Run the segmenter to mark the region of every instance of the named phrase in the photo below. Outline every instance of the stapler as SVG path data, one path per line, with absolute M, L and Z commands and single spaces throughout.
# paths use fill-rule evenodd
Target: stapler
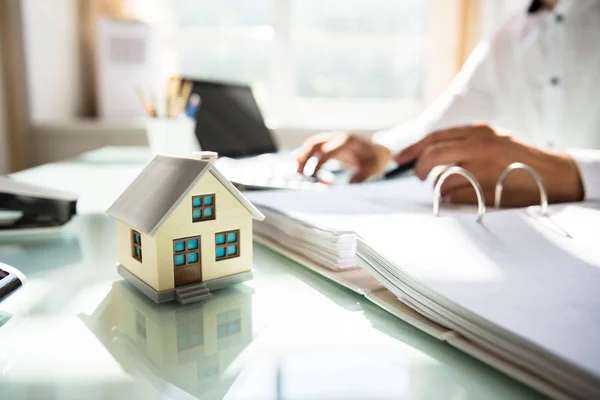
M 66 224 L 76 213 L 77 196 L 72 193 L 48 188 L 15 180 L 5 176 L 0 176 L 0 230 L 10 230 L 57 227 Z
M 22 286 L 25 281 L 24 275 L 17 269 L 6 264 L 0 263 L 0 301 L 4 300 L 7 297 L 20 287 Z

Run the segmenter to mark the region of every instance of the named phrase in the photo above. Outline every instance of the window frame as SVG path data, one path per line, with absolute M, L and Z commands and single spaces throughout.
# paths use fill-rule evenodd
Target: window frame
M 207 221 L 216 220 L 216 192 L 211 194 L 197 195 L 192 196 L 192 223 Z M 212 209 L 212 217 L 208 218 L 204 218 L 204 209 Z M 208 206 L 204 206 L 204 199 L 207 197 L 212 197 L 212 205 Z M 198 198 L 201 199 L 201 206 L 197 207 L 194 206 L 194 200 Z M 200 210 L 201 214 L 201 218 L 194 218 L 194 210 Z
M 232 230 L 220 232 L 215 232 L 215 261 L 221 261 L 233 258 L 239 257 L 241 252 L 240 247 L 240 229 L 235 229 L 237 230 Z M 231 245 L 236 245 L 236 253 L 232 255 L 228 255 L 227 247 Z M 217 235 L 225 235 L 225 243 L 221 244 L 217 244 Z M 230 242 L 227 240 L 227 236 L 231 233 L 236 233 L 236 241 Z M 217 250 L 221 248 L 225 249 L 225 255 L 222 257 L 217 257 Z
M 131 240 L 131 253 L 132 257 L 141 263 L 143 263 L 142 246 L 142 238 L 140 232 L 137 231 L 133 229 L 131 229 L 130 242 Z M 139 238 L 139 244 L 135 242 L 135 235 L 137 234 Z M 137 248 L 139 252 L 139 257 L 135 252 L 136 248 Z
M 173 268 L 180 268 L 198 264 L 201 265 L 201 236 L 199 235 L 181 238 L 173 239 L 173 245 L 172 249 L 173 259 Z M 188 254 L 195 252 L 198 253 L 198 258 L 197 262 L 193 263 L 189 263 L 187 258 Z M 188 249 L 188 241 L 195 239 L 198 241 L 198 247 L 194 249 Z M 179 252 L 175 251 L 175 243 L 184 241 L 184 250 Z M 176 265 L 175 257 L 183 254 L 184 258 L 184 264 Z

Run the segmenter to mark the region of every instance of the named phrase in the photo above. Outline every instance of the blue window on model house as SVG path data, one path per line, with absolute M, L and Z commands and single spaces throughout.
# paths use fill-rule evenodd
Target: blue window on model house
M 135 230 L 131 230 L 131 245 L 132 257 L 137 260 L 141 262 L 142 262 L 142 245 L 141 234 Z
M 173 240 L 173 262 L 176 267 L 199 263 L 199 253 L 200 239 L 199 235 L 194 237 L 191 237 Z
M 215 234 L 216 257 L 216 261 L 218 261 L 232 258 L 240 256 L 240 250 L 239 248 L 240 240 L 239 236 L 240 234 L 239 230 L 235 230 L 231 231 L 220 232 Z
M 197 222 L 209 220 L 214 220 L 216 217 L 215 203 L 216 201 L 215 194 L 209 194 L 205 195 L 192 196 L 192 218 L 193 222 Z

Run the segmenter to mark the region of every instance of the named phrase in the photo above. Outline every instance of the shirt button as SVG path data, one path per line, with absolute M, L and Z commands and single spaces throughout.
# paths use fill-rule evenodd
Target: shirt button
M 555 17 L 555 19 L 556 23 L 560 23 L 564 22 L 564 18 L 565 19 L 563 15 L 561 14 L 557 14 Z
M 552 77 L 550 80 L 550 84 L 553 86 L 558 86 L 560 82 L 560 79 L 557 77 Z

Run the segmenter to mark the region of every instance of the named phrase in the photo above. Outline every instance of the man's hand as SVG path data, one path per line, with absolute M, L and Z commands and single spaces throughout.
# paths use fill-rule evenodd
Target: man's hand
M 391 153 L 389 149 L 385 147 L 374 143 L 368 139 L 342 132 L 329 132 L 317 135 L 309 139 L 297 150 L 298 172 L 303 173 L 307 161 L 313 156 L 319 159 L 312 174 L 314 177 L 322 166 L 330 159 L 335 159 L 354 169 L 354 174 L 349 183 L 356 183 L 364 181 L 371 176 L 379 174 L 383 172 L 387 164 L 391 159 Z
M 415 173 L 423 181 L 436 165 L 458 165 L 472 173 L 479 181 L 484 192 L 486 203 L 493 204 L 495 186 L 502 172 L 513 162 L 521 162 L 535 169 L 542 178 L 547 190 L 550 202 L 560 202 L 579 201 L 583 199 L 583 189 L 578 169 L 571 157 L 563 153 L 543 151 L 523 143 L 508 135 L 499 133 L 487 125 L 472 125 L 434 132 L 398 154 L 394 158 L 399 164 L 416 160 Z M 502 204 L 508 206 L 523 206 L 539 204 L 540 196 L 534 179 L 527 172 L 518 170 L 511 173 L 504 183 Z M 443 197 L 452 203 L 476 203 L 475 189 L 461 176 L 451 176 L 443 183 L 442 192 Z

